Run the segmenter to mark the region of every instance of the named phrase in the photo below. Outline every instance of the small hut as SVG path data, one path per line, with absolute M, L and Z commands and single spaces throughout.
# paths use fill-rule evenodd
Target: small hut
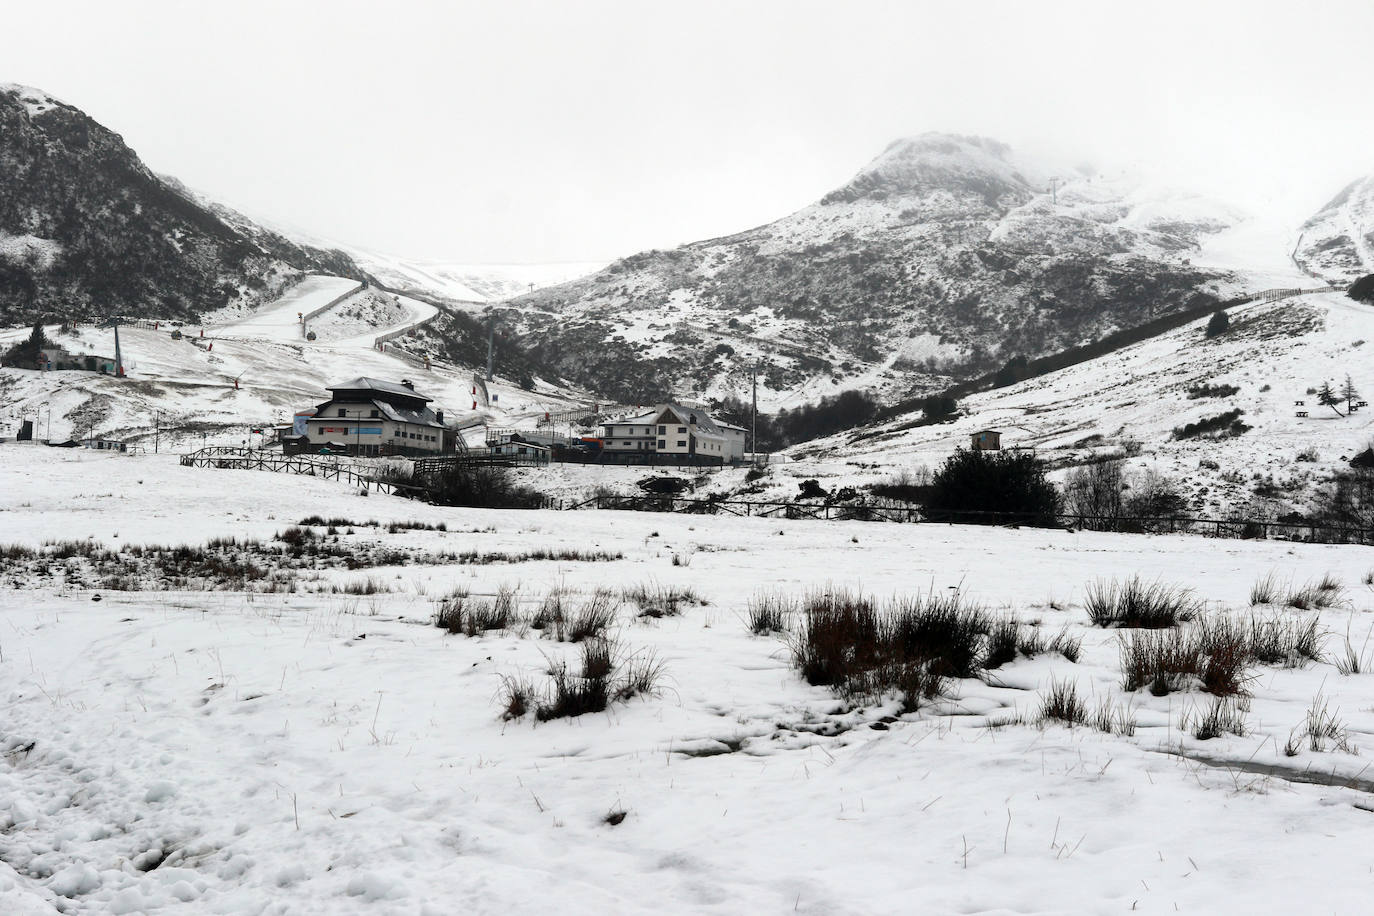
M 1001 449 L 1001 432 L 990 428 L 972 433 L 971 439 L 971 450 L 976 451 L 995 451 Z

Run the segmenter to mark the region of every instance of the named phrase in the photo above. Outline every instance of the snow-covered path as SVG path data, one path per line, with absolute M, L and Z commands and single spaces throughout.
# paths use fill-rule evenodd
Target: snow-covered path
M 302 340 L 301 317 L 354 290 L 361 288 L 361 284 L 354 279 L 326 276 L 310 276 L 302 280 L 279 299 L 238 320 L 215 326 L 207 326 L 207 330 L 215 336 L 225 338 L 259 338 L 283 342 L 294 342 Z

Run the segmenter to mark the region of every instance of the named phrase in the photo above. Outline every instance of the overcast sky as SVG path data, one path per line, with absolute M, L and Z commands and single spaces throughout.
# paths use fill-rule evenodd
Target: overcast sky
M 783 216 L 838 186 L 897 137 L 934 130 L 981 134 L 1107 168 L 1130 166 L 1300 220 L 1356 176 L 1374 172 L 1374 101 L 1369 68 L 1374 2 L 983 2 L 679 2 L 461 2 L 245 2 L 0 0 L 6 25 L 0 79 L 44 88 L 120 133 L 148 164 L 246 212 L 359 246 L 413 258 L 479 263 L 597 260 L 732 232 Z

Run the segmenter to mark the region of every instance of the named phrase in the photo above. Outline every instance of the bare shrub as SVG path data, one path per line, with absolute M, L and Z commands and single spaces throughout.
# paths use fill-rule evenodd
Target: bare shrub
M 441 601 L 435 620 L 436 626 L 446 629 L 449 633 L 461 633 L 469 637 L 475 637 L 492 630 L 504 631 L 519 623 L 513 600 L 472 596 L 461 586 Z
M 580 646 L 580 667 L 576 673 L 570 671 L 566 661 L 559 660 L 550 664 L 550 688 L 533 703 L 534 692 L 527 684 L 507 679 L 504 695 L 509 710 L 510 699 L 522 688 L 523 710 L 533 709 L 536 719 L 541 722 L 604 711 L 613 702 L 625 702 L 638 696 L 657 696 L 666 670 L 665 664 L 651 651 L 624 657 L 613 640 L 598 637 L 584 640 Z
M 1285 599 L 1285 604 L 1290 607 L 1301 610 L 1321 609 L 1334 606 L 1340 601 L 1343 591 L 1339 581 L 1328 573 L 1319 580 L 1306 582 L 1302 587 L 1290 590 Z
M 787 632 L 788 622 L 797 611 L 797 601 L 782 592 L 761 592 L 750 598 L 748 606 L 748 621 L 750 631 L 757 635 Z
M 1357 748 L 1350 743 L 1347 729 L 1334 711 L 1330 711 L 1328 702 L 1319 691 L 1315 696 L 1312 704 L 1306 714 L 1305 727 L 1310 750 L 1314 752 L 1324 752 L 1329 744 L 1336 750 L 1353 754 L 1358 753 Z
M 1153 694 L 1160 696 L 1195 686 L 1218 697 L 1242 694 L 1248 677 L 1245 668 L 1249 657 L 1243 628 L 1229 621 L 1209 627 L 1200 627 L 1187 632 L 1179 629 L 1163 631 L 1142 630 L 1123 635 L 1120 643 L 1123 690 L 1134 691 L 1148 686 Z
M 791 640 L 794 665 L 810 684 L 829 686 L 844 697 L 874 699 L 890 693 L 900 694 L 908 710 L 943 691 L 946 679 L 978 676 L 984 660 L 984 637 L 991 631 L 992 621 L 980 608 L 962 606 L 959 596 L 930 595 L 913 599 L 895 599 L 881 612 L 871 599 L 842 589 L 807 596 L 803 601 L 800 625 Z
M 607 589 L 597 589 L 581 603 L 579 607 L 560 624 L 556 623 L 554 627 L 555 636 L 558 640 L 575 643 L 603 636 L 606 630 L 616 621 L 616 599 L 612 592 Z
M 1302 620 L 1281 616 L 1236 618 L 1220 614 L 1199 619 L 1192 627 L 1164 631 L 1142 630 L 1122 636 L 1120 643 L 1123 690 L 1134 691 L 1147 686 L 1156 696 L 1197 687 L 1216 696 L 1244 696 L 1250 676 L 1246 668 L 1257 663 L 1297 667 L 1320 658 L 1326 635 L 1315 620 Z
M 1228 733 L 1243 737 L 1246 733 L 1243 711 L 1233 699 L 1228 697 L 1217 697 L 1206 712 L 1197 718 L 1191 729 L 1198 740 L 1210 740 Z M 1190 713 L 1185 712 L 1181 725 L 1185 731 L 1189 729 Z
M 589 676 L 585 672 L 576 674 L 569 672 L 566 662 L 560 660 L 553 665 L 550 672 L 551 680 L 551 696 L 539 704 L 535 713 L 539 721 L 578 716 L 603 711 L 607 708 L 611 697 L 606 676 L 597 677 Z
M 1080 520 L 1082 527 L 1092 530 L 1114 530 L 1123 514 L 1123 460 L 1118 458 L 1095 462 L 1070 470 L 1065 477 L 1063 487 L 1064 512 L 1071 515 L 1086 516 Z
M 530 681 L 510 676 L 503 676 L 500 691 L 501 704 L 503 708 L 502 718 L 508 720 L 518 719 L 537 707 L 539 699 L 536 689 Z
M 1074 684 L 1068 681 L 1051 681 L 1037 717 L 1037 722 L 1043 724 L 1052 721 L 1060 722 L 1071 726 L 1082 725 L 1087 722 L 1089 713 L 1086 703 L 1078 696 Z
M 1298 667 L 1309 661 L 1319 661 L 1327 635 L 1316 617 L 1295 620 L 1290 617 L 1276 614 L 1269 617 L 1252 616 L 1250 620 L 1249 651 L 1252 657 L 1262 663 Z
M 627 658 L 622 665 L 620 676 L 614 688 L 614 696 L 619 701 L 625 701 L 637 696 L 656 696 L 659 692 L 661 683 L 667 666 L 651 649 L 643 654 Z
M 706 604 L 692 588 L 642 584 L 622 590 L 622 597 L 638 607 L 640 617 L 660 618 L 681 615 L 683 607 L 695 604 Z
M 1277 574 L 1271 571 L 1256 581 L 1250 592 L 1250 606 L 1265 605 L 1272 605 L 1278 602 L 1282 593 Z
M 1347 676 L 1365 673 L 1371 670 L 1371 659 L 1368 653 L 1368 646 L 1371 636 L 1374 636 L 1374 629 L 1369 630 L 1363 643 L 1357 651 L 1350 639 L 1349 625 L 1347 625 L 1344 641 L 1344 650 L 1342 655 L 1334 659 L 1335 666 L 1340 674 Z
M 1107 627 L 1157 628 L 1172 627 L 1192 619 L 1200 612 L 1201 603 L 1188 589 L 1159 582 L 1146 583 L 1137 575 L 1123 582 L 1098 580 L 1088 585 L 1085 592 L 1085 608 L 1094 625 Z
M 562 626 L 566 618 L 566 611 L 564 603 L 565 592 L 559 588 L 555 588 L 547 592 L 538 610 L 527 623 L 531 629 L 552 633 Z

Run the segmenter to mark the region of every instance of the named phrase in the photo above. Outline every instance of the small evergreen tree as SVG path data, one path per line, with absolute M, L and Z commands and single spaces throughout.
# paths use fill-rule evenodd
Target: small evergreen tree
M 1060 494 L 1046 477 L 1044 466 L 1033 453 L 1022 451 L 966 451 L 961 449 L 947 459 L 935 476 L 926 503 L 926 510 L 931 518 L 965 523 L 996 524 L 1016 523 L 1047 527 L 1055 526 Z M 967 517 L 961 513 L 977 513 Z
M 1341 397 L 1332 388 L 1330 383 L 1324 381 L 1317 394 L 1319 404 L 1330 407 L 1339 416 L 1343 416 L 1337 407 L 1341 402 Z
M 1025 355 L 1019 355 L 1010 359 L 995 375 L 993 386 L 999 388 L 1008 386 L 1030 377 L 1029 363 Z
M 1354 300 L 1374 305 L 1374 273 L 1357 279 L 1348 290 L 1348 296 Z
M 928 420 L 937 421 L 952 416 L 958 409 L 957 401 L 951 396 L 940 394 L 932 394 L 923 399 L 922 408 L 924 415 Z
M 29 337 L 9 349 L 4 355 L 5 364 L 27 369 L 37 367 L 41 349 L 50 345 L 50 341 L 46 338 L 41 321 L 35 323 Z
M 1347 373 L 1340 390 L 1340 398 L 1345 401 L 1347 408 L 1347 415 L 1351 412 L 1354 403 L 1359 397 L 1359 393 L 1354 385 L 1350 375 Z
M 1229 315 L 1223 310 L 1219 310 L 1212 315 L 1206 329 L 1206 337 L 1211 338 L 1218 336 L 1228 330 L 1229 326 Z

